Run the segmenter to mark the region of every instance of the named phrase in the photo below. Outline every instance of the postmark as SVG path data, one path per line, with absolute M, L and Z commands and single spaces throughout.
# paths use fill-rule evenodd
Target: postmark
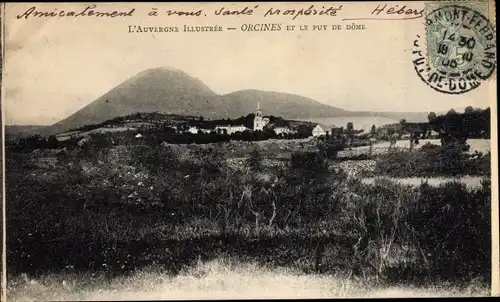
M 449 4 L 430 10 L 425 19 L 426 31 L 424 35 L 418 35 L 413 44 L 412 56 L 414 68 L 419 76 L 427 85 L 440 92 L 448 94 L 459 94 L 468 92 L 478 87 L 492 76 L 496 67 L 496 35 L 494 26 L 480 11 L 472 6 Z

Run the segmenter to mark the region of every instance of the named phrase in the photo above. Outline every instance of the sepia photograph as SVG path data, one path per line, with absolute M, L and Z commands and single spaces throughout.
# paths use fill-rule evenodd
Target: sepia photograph
M 2 301 L 63 301 L 302 298 L 484 297 L 500 295 L 498 244 L 498 182 L 495 2 L 479 1 L 445 1 L 265 3 L 3 3 L 1 10 L 1 88 L 3 184 Z

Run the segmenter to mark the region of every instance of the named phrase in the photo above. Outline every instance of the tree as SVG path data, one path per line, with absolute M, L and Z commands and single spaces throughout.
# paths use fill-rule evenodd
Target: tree
M 436 113 L 432 112 L 431 111 L 428 115 L 428 121 L 430 122 L 434 122 L 432 121 L 436 120 L 437 116 Z
M 387 127 L 387 132 L 390 144 L 389 147 L 389 149 L 393 149 L 391 148 L 394 147 L 397 141 L 397 138 L 396 129 L 393 128 L 395 127 L 389 127 L 388 129 Z
M 262 161 L 263 159 L 261 154 L 259 150 L 257 149 L 255 149 L 250 152 L 249 157 L 247 163 L 249 167 L 252 171 L 260 171 L 262 168 Z
M 419 130 L 415 130 L 410 133 L 410 151 L 413 150 L 414 145 L 418 145 L 419 143 L 419 139 L 421 135 L 421 132 Z
M 178 124 L 177 127 L 181 133 L 182 132 L 187 131 L 189 129 L 189 125 L 186 123 L 180 123 L 182 124 Z
M 446 115 L 440 115 L 432 122 L 434 130 L 440 133 L 441 144 L 444 146 L 451 146 L 456 145 L 465 148 L 466 146 L 466 140 L 469 135 L 468 126 L 467 124 L 475 124 L 467 122 L 464 118 L 465 114 L 458 114 L 454 109 L 450 109 Z
M 354 127 L 352 122 L 348 122 L 346 126 L 346 130 L 348 139 L 349 139 L 348 143 L 349 147 L 352 143 L 354 135 Z
M 324 141 L 318 143 L 318 148 L 326 157 L 327 158 L 336 159 L 337 157 L 337 153 L 340 151 L 344 150 L 346 146 L 346 142 L 344 137 L 343 136 L 337 137 L 332 135 L 324 140 Z
M 48 137 L 47 146 L 48 148 L 55 149 L 58 147 L 59 143 L 55 135 L 51 135 Z
M 304 125 L 300 124 L 302 125 L 298 125 L 297 130 L 297 137 L 300 138 L 304 138 L 308 137 L 312 135 L 312 131 L 313 127 L 310 125 Z
M 465 114 L 473 114 L 475 111 L 475 109 L 471 106 L 467 106 L 465 109 Z
M 40 136 L 41 135 L 36 134 L 35 135 L 31 135 L 24 139 L 24 144 L 21 145 L 21 149 L 25 149 L 30 150 L 40 148 L 45 139 Z
M 407 122 L 405 118 L 403 118 L 401 119 L 399 125 L 400 123 L 400 135 L 401 135 L 406 132 L 407 128 Z
M 348 122 L 346 126 L 347 131 L 353 131 L 354 127 L 353 128 L 353 124 L 352 122 Z

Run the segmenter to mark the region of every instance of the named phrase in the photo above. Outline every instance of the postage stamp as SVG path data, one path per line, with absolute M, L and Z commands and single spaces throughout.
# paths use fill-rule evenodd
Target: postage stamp
M 416 72 L 427 85 L 440 92 L 450 94 L 461 94 L 475 89 L 484 81 L 488 80 L 494 73 L 496 66 L 496 35 L 494 26 L 485 16 L 488 8 L 484 2 L 467 2 L 459 5 L 451 3 L 433 2 L 426 5 L 425 34 L 417 36 L 413 46 L 413 62 Z

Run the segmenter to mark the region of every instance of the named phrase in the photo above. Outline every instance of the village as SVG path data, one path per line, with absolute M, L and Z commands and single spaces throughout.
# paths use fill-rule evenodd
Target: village
M 139 113 L 130 116 L 118 123 L 104 123 L 93 128 L 85 127 L 64 132 L 56 135 L 57 141 L 64 141 L 72 138 L 88 136 L 93 133 L 102 133 L 128 131 L 136 131 L 135 138 L 140 139 L 145 135 L 142 133 L 161 126 L 164 131 L 169 131 L 178 134 L 188 133 L 193 135 L 204 134 L 232 135 L 247 132 L 253 132 L 271 130 L 275 135 L 283 138 L 298 133 L 298 126 L 302 123 L 297 123 L 293 125 L 276 125 L 271 122 L 269 117 L 264 117 L 258 101 L 253 117 L 250 115 L 246 116 L 254 119 L 250 125 L 238 124 L 219 124 L 224 121 L 217 122 L 203 121 L 203 118 L 186 117 L 187 122 L 170 118 L 163 120 L 155 115 L 149 116 L 151 114 Z M 322 124 L 318 124 L 313 127 L 309 127 L 310 136 L 317 137 L 331 134 L 333 126 L 329 126 Z M 83 139 L 80 144 L 86 143 L 87 139 Z
M 120 132 L 127 133 L 128 138 L 132 136 L 137 140 L 143 139 L 147 136 L 162 136 L 167 135 L 179 137 L 189 135 L 194 141 L 199 142 L 199 136 L 209 137 L 224 136 L 231 140 L 251 140 L 323 138 L 333 136 L 346 136 L 347 144 L 352 147 L 367 146 L 380 141 L 393 141 L 397 139 L 409 140 L 413 134 L 428 139 L 439 137 L 439 133 L 429 128 L 427 123 L 407 123 L 404 119 L 399 123 L 378 126 L 372 125 L 369 132 L 362 129 L 356 129 L 353 123 L 349 122 L 344 126 L 329 125 L 324 123 L 316 123 L 309 121 L 286 120 L 282 118 L 273 116 L 265 116 L 258 101 L 254 113 L 237 119 L 206 120 L 202 117 L 184 116 L 156 113 L 138 113 L 110 120 L 98 125 L 89 125 L 54 135 L 58 142 L 77 141 L 77 146 L 82 146 L 88 143 L 90 135 L 105 134 L 112 137 L 120 136 Z
M 38 135 L 9 141 L 10 147 L 25 152 L 29 152 L 33 155 L 29 161 L 40 168 L 48 168 L 57 166 L 59 162 L 75 149 L 127 147 L 134 145 L 180 145 L 185 144 L 210 145 L 226 143 L 225 154 L 233 160 L 239 161 L 247 153 L 246 149 L 259 145 L 261 150 L 267 150 L 268 156 L 275 158 L 287 158 L 295 151 L 314 152 L 322 142 L 335 145 L 335 158 L 341 160 L 366 160 L 387 152 L 402 143 L 409 149 L 417 148 L 427 143 L 440 145 L 440 134 L 430 127 L 429 123 L 408 123 L 404 119 L 397 123 L 376 126 L 372 125 L 370 130 L 357 129 L 353 122 L 347 122 L 345 127 L 307 121 L 286 120 L 272 115 L 266 116 L 258 101 L 254 113 L 235 119 L 205 119 L 200 116 L 186 116 L 154 112 L 140 112 L 115 118 L 96 125 L 88 125 L 46 137 Z

